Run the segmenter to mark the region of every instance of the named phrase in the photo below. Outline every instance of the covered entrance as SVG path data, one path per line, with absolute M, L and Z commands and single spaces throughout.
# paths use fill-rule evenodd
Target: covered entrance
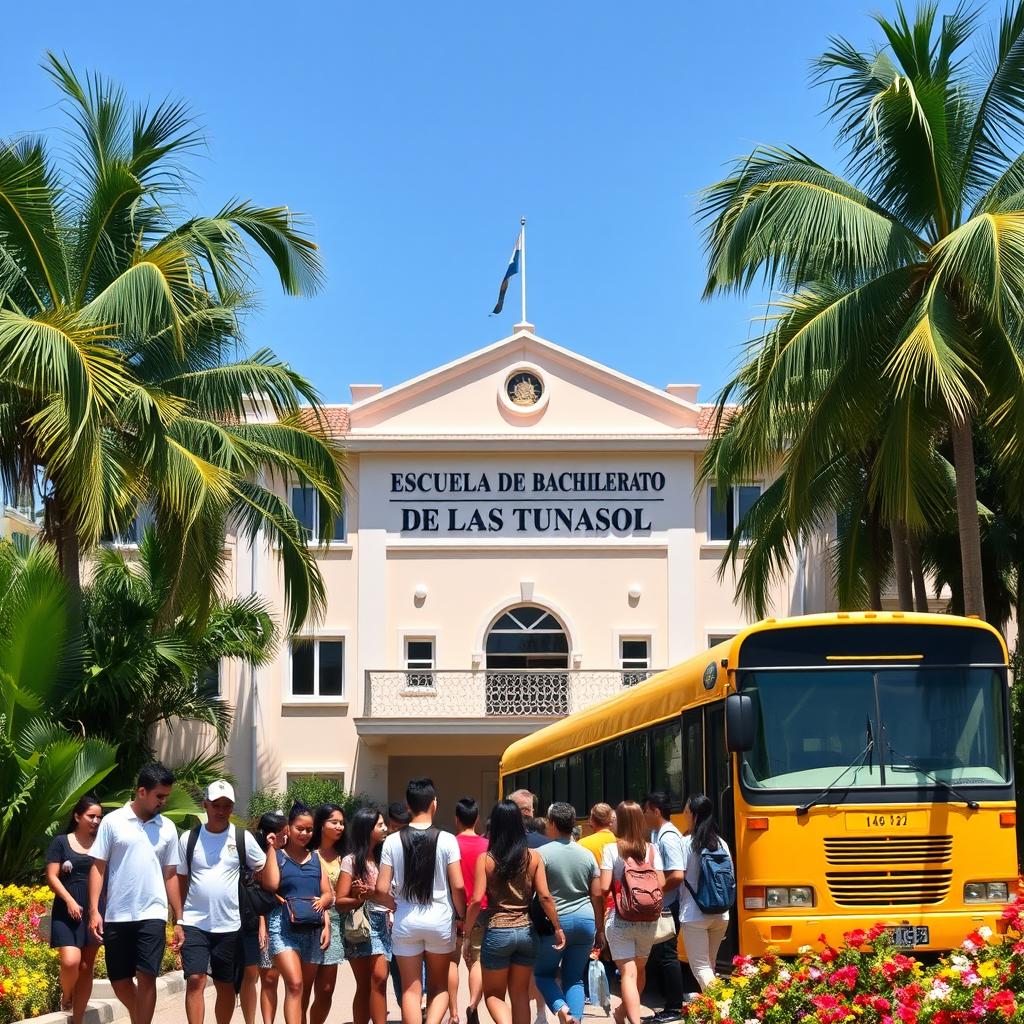
M 569 710 L 569 640 L 564 626 L 545 608 L 534 605 L 520 605 L 501 614 L 491 627 L 486 637 L 486 702 L 488 715 L 566 715 Z

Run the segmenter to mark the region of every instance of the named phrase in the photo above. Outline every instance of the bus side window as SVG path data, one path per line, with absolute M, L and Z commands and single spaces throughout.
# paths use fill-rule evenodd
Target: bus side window
M 537 816 L 546 816 L 549 805 L 553 802 L 553 767 L 552 762 L 548 761 L 540 766 L 540 780 L 538 793 L 539 797 L 539 806 L 537 812 Z
M 589 814 L 590 808 L 596 803 L 606 801 L 604 782 L 603 757 L 603 747 L 593 747 L 584 751 L 586 772 L 585 814 Z
M 624 741 L 616 740 L 604 745 L 604 792 L 603 799 L 614 808 L 624 799 Z
M 706 794 L 713 801 L 716 819 L 725 832 L 728 828 L 723 801 L 724 794 L 731 784 L 729 769 L 729 756 L 725 741 L 725 721 L 724 702 L 718 702 L 705 707 L 705 720 L 707 743 L 707 787 Z
M 564 802 L 568 801 L 569 795 L 569 790 L 568 767 L 566 758 L 557 759 L 553 764 L 553 802 Z
M 536 796 L 540 793 L 540 766 L 534 766 L 527 770 L 527 782 L 524 788 L 529 789 L 527 790 Z M 535 807 L 535 814 L 537 812 Z
M 704 792 L 704 751 L 703 718 L 701 708 L 685 712 L 682 717 L 683 771 L 682 800 L 685 801 L 691 795 Z
M 636 732 L 625 737 L 625 798 L 641 803 L 650 789 L 650 761 L 648 747 L 648 737 L 646 732 Z
M 680 723 L 676 720 L 667 725 L 654 728 L 650 733 L 652 780 L 652 789 L 668 792 L 673 808 L 681 807 L 684 797 L 682 746 Z
M 587 801 L 586 794 L 586 781 L 585 760 L 583 752 L 569 755 L 568 762 L 568 772 L 569 792 L 568 799 L 575 809 L 578 817 L 582 818 L 587 816 L 590 806 Z

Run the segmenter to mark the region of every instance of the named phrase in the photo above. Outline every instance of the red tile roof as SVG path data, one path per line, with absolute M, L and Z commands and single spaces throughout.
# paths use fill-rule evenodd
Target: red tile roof
M 325 406 L 320 409 L 319 419 L 328 434 L 334 437 L 340 437 L 348 434 L 350 423 L 348 409 L 335 406 Z M 314 426 L 318 420 L 316 414 L 312 408 L 304 408 L 301 414 L 303 423 L 308 426 Z
M 701 404 L 698 416 L 697 429 L 701 437 L 712 437 L 715 425 L 717 410 L 717 406 L 713 404 Z M 728 405 L 723 409 L 722 422 L 726 423 L 734 415 L 739 407 L 735 405 Z

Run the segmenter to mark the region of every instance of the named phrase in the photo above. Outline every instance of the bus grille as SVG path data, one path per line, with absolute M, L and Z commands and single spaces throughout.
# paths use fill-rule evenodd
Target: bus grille
M 880 861 L 891 864 L 947 863 L 951 861 L 953 841 L 951 835 L 939 836 L 886 836 L 825 838 L 824 842 L 827 863 L 836 865 L 853 864 L 875 864 Z
M 837 906 L 874 907 L 920 905 L 932 905 L 940 903 L 948 893 L 953 871 L 946 869 L 920 869 L 916 870 L 902 870 L 843 872 L 826 872 L 826 880 L 833 900 Z

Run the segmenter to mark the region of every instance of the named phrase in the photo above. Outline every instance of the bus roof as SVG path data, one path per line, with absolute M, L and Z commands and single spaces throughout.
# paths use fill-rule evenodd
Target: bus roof
M 503 774 L 523 769 L 677 716 L 682 708 L 722 699 L 728 689 L 729 675 L 721 666 L 736 667 L 744 639 L 759 632 L 799 627 L 834 626 L 873 624 L 957 626 L 985 630 L 998 638 L 1005 661 L 1007 653 L 1005 643 L 996 629 L 982 620 L 944 614 L 897 612 L 840 612 L 776 619 L 769 618 L 741 630 L 732 638 L 648 679 L 616 696 L 565 718 L 511 744 L 504 753 L 500 767 Z

